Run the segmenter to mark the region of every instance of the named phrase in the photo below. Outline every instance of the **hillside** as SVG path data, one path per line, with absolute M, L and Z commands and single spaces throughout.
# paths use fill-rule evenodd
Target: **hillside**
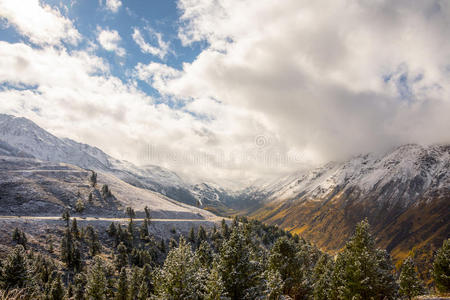
M 403 258 L 411 249 L 415 248 L 419 256 L 431 251 L 441 244 L 450 234 L 450 146 L 435 146 L 425 147 L 417 145 L 404 145 L 384 155 L 362 155 L 342 163 L 330 163 L 318 168 L 293 174 L 261 188 L 258 192 L 264 200 L 260 207 L 251 214 L 260 220 L 286 228 L 292 232 L 301 234 L 310 239 L 323 249 L 336 251 L 344 245 L 344 241 L 349 237 L 356 223 L 366 217 L 372 225 L 379 245 L 391 252 L 395 259 Z

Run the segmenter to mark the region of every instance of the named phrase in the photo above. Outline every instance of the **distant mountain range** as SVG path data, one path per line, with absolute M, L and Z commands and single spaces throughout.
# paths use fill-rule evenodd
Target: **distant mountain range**
M 338 250 L 351 234 L 356 223 L 366 217 L 372 225 L 380 245 L 386 248 L 397 258 L 404 257 L 414 246 L 420 253 L 431 251 L 450 235 L 450 145 L 421 146 L 412 144 L 399 147 L 383 155 L 368 154 L 358 156 L 343 162 L 332 162 L 310 170 L 302 170 L 281 178 L 236 191 L 230 191 L 217 184 L 206 182 L 192 184 L 174 172 L 157 166 L 137 166 L 129 162 L 113 158 L 98 148 L 54 136 L 27 119 L 6 115 L 0 115 L 0 156 L 19 157 L 23 160 L 39 159 L 44 162 L 70 164 L 86 170 L 93 170 L 125 182 L 131 186 L 151 191 L 157 195 L 224 214 L 237 213 L 246 214 L 270 223 L 276 224 L 293 232 L 301 234 L 315 242 L 318 246 L 328 250 Z

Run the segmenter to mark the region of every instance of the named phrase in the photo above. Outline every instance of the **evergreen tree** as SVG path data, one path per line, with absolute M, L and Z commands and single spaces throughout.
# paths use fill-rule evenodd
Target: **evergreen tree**
M 222 279 L 218 270 L 217 263 L 215 262 L 212 267 L 208 275 L 208 277 L 206 281 L 205 292 L 205 299 L 208 300 L 213 300 L 224 299 L 222 298 L 226 295 L 225 292 L 224 285 Z
M 330 299 L 332 294 L 333 294 L 332 277 L 334 267 L 333 260 L 326 254 L 322 254 L 314 268 L 313 277 L 314 275 L 313 294 L 314 300 L 325 300 Z
M 88 203 L 91 204 L 93 203 L 93 195 L 91 191 L 88 196 Z
M 65 231 L 61 244 L 61 260 L 66 264 L 68 268 L 73 268 L 74 266 L 74 260 L 73 253 L 74 255 L 73 246 L 73 239 L 72 234 L 69 228 L 68 227 Z
M 105 200 L 113 196 L 112 193 L 107 184 L 104 184 L 101 189 L 102 198 Z
M 203 240 L 200 244 L 195 253 L 196 256 L 199 261 L 204 268 L 208 268 L 211 264 L 213 259 L 213 255 L 212 250 L 210 246 L 206 240 Z
M 68 209 L 65 209 L 61 217 L 62 220 L 66 221 L 66 227 L 69 227 L 70 223 L 70 214 Z
M 230 235 L 230 231 L 228 225 L 225 220 L 226 219 L 222 219 L 221 224 L 222 232 L 222 236 L 226 239 L 228 239 Z
M 97 233 L 94 228 L 90 225 L 89 224 L 86 228 L 85 238 L 89 246 L 89 251 L 91 256 L 94 256 L 100 253 L 101 249 L 101 245 L 98 239 L 98 237 Z
M 85 205 L 84 207 L 84 202 L 80 199 L 78 199 L 75 205 L 75 208 L 76 212 L 81 213 L 84 211 Z
M 91 177 L 90 175 L 89 180 L 90 182 L 92 187 L 95 187 L 97 182 L 97 173 L 93 171 L 91 171 Z
M 49 294 L 50 297 L 48 298 L 51 300 L 62 300 L 64 297 L 65 292 L 64 287 L 61 280 L 61 275 L 59 272 L 55 277 L 52 282 L 51 288 Z
M 203 226 L 199 226 L 197 242 L 198 246 L 202 241 L 206 241 L 207 239 L 207 235 L 205 230 Z
M 85 293 L 86 277 L 84 273 L 79 273 L 75 275 L 74 282 L 74 300 L 83 300 L 85 299 L 84 295 Z
M 151 295 L 150 294 L 154 292 L 153 277 L 153 275 L 151 267 L 149 264 L 145 264 L 141 272 L 141 278 L 142 284 L 141 282 L 140 292 L 141 296 L 147 295 L 147 297 Z M 142 285 L 146 286 L 144 291 Z M 146 294 L 143 293 L 146 292 Z
M 102 300 L 106 298 L 106 285 L 105 268 L 101 258 L 95 256 L 93 265 L 90 268 L 87 275 L 86 284 L 86 295 L 88 299 L 97 300 Z
M 204 287 L 207 274 L 206 270 L 203 269 L 193 253 L 192 253 L 190 245 L 181 237 L 178 248 L 170 250 L 162 268 L 157 272 L 155 288 L 157 296 L 164 299 L 171 299 L 175 300 L 182 299 L 198 299 L 202 298 L 205 292 L 205 287 Z
M 267 300 L 278 300 L 283 293 L 284 285 L 283 279 L 278 271 L 273 271 L 269 270 L 265 272 L 266 284 L 266 288 L 265 292 Z
M 375 248 L 375 242 L 370 232 L 370 228 L 367 221 L 362 221 L 357 225 L 355 233 L 343 250 L 337 257 L 333 277 L 333 285 L 339 299 L 396 299 L 398 288 L 392 274 L 393 272 L 393 267 L 388 254 Z
M 28 276 L 26 262 L 26 258 L 24 249 L 22 245 L 17 245 L 13 250 L 2 263 L 1 274 L 1 283 L 2 287 L 6 290 L 14 288 L 21 288 L 25 286 L 28 280 Z
M 415 265 L 413 259 L 409 257 L 405 259 L 402 265 L 399 280 L 399 293 L 406 297 L 410 300 L 414 297 L 420 295 L 424 293 L 424 288 L 421 282 L 415 269 Z
M 128 258 L 127 249 L 125 245 L 121 242 L 117 248 L 118 253 L 115 258 L 115 264 L 117 269 L 120 270 L 124 267 L 128 265 Z
M 145 206 L 144 210 L 145 212 L 146 218 L 149 222 L 151 218 L 151 213 L 149 208 L 146 206 Z
M 80 233 L 78 227 L 76 218 L 74 218 L 72 222 L 71 231 L 72 234 L 75 239 L 79 239 L 80 237 Z
M 108 227 L 107 232 L 110 237 L 115 237 L 117 233 L 117 230 L 114 222 L 111 222 L 110 226 Z
M 130 220 L 134 219 L 136 215 L 134 209 L 131 207 L 127 207 L 126 209 L 126 213 Z
M 121 269 L 119 277 L 117 283 L 115 298 L 117 300 L 128 300 L 128 281 L 126 269 L 123 267 Z
M 128 299 L 134 300 L 135 299 L 136 299 L 139 292 L 140 284 L 141 284 L 140 273 L 139 269 L 136 267 L 135 267 L 131 269 L 131 271 L 130 282 L 128 292 Z
M 284 283 L 284 294 L 287 294 L 293 297 L 296 296 L 305 296 L 308 292 L 308 288 L 303 285 L 304 274 L 303 273 L 305 268 L 307 268 L 307 264 L 304 260 L 306 259 L 298 254 L 299 250 L 298 245 L 293 240 L 289 239 L 285 236 L 283 236 L 276 241 L 271 250 L 269 258 L 269 263 L 268 267 L 270 271 L 279 273 Z
M 450 293 L 450 239 L 448 239 L 443 241 L 443 245 L 437 252 L 434 259 L 433 268 L 433 276 L 437 291 L 441 293 Z
M 16 227 L 13 232 L 12 236 L 12 240 L 17 243 L 15 244 L 22 245 L 26 250 L 27 240 L 25 233 Z
M 191 227 L 188 237 L 188 241 L 193 245 L 195 245 L 196 241 L 195 231 L 194 227 Z
M 244 236 L 237 230 L 233 230 L 229 239 L 224 242 L 219 254 L 218 269 L 220 275 L 223 281 L 226 292 L 231 299 L 241 299 L 245 297 L 250 297 L 249 293 L 256 290 L 254 289 L 261 285 L 261 275 L 260 263 L 251 257 L 251 252 Z M 259 295 L 251 295 L 255 298 L 259 297 Z
M 143 240 L 147 237 L 149 236 L 148 225 L 148 223 L 147 218 L 145 218 L 141 226 L 140 231 L 140 236 L 141 240 Z

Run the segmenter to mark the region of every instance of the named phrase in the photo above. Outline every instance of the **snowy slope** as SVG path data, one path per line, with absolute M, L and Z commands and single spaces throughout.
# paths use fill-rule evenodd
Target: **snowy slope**
M 387 187 L 395 183 L 391 190 L 392 194 L 388 197 L 381 197 L 385 193 L 380 193 L 380 202 L 386 201 L 390 199 L 404 206 L 411 205 L 419 196 L 431 190 L 450 186 L 450 157 L 449 146 L 431 146 L 427 147 L 410 144 L 399 147 L 384 155 L 376 155 L 372 154 L 362 155 L 341 163 L 330 163 L 315 169 L 295 173 L 266 186 L 261 189 L 268 196 L 266 201 L 284 201 L 298 199 L 317 201 L 324 201 L 338 190 L 343 193 L 352 188 L 358 188 L 363 196 L 375 192 L 381 188 L 388 189 Z M 361 200 L 367 199 L 361 196 Z

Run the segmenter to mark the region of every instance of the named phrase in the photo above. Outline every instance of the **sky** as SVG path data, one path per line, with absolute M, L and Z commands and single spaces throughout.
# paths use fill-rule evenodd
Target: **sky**
M 317 0 L 152 0 L 140 1 L 110 0 L 89 1 L 25 0 L 0 0 L 0 112 L 28 118 L 57 136 L 69 138 L 98 147 L 112 156 L 139 164 L 154 164 L 169 168 L 193 180 L 204 180 L 241 185 L 258 178 L 267 178 L 334 160 L 344 160 L 361 153 L 386 151 L 404 143 L 434 144 L 450 142 L 450 0 Z

